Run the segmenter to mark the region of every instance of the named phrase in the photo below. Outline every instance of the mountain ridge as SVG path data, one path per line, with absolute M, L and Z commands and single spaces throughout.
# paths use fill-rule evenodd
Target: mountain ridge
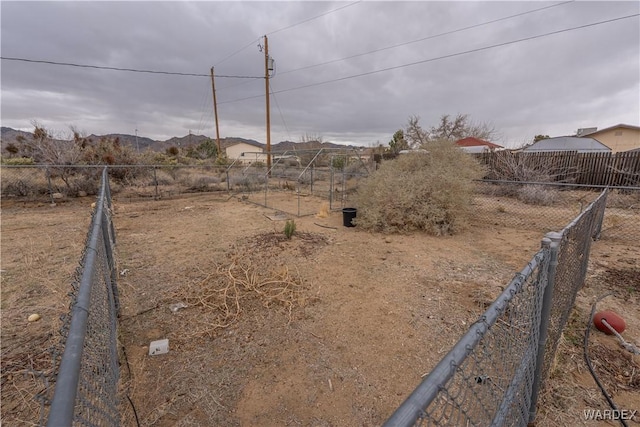
M 99 140 L 103 138 L 118 138 L 121 144 L 132 148 L 141 151 L 148 149 L 155 151 L 163 151 L 172 146 L 183 147 L 187 147 L 199 144 L 208 139 L 215 140 L 215 138 L 211 138 L 204 135 L 188 134 L 181 137 L 174 136 L 166 140 L 155 140 L 144 136 L 114 133 L 100 135 L 92 134 L 86 137 L 93 140 Z M 338 144 L 330 142 L 319 142 L 315 141 L 305 142 L 281 141 L 271 145 L 271 151 L 283 151 L 328 148 L 348 148 L 354 146 Z M 19 142 L 19 137 L 30 139 L 34 137 L 32 132 L 18 130 L 8 127 L 0 127 L 0 140 L 1 148 L 3 152 L 7 145 L 11 143 L 15 144 Z M 221 147 L 224 148 L 235 143 L 242 142 L 263 147 L 267 146 L 260 142 L 250 139 L 239 137 L 226 137 L 220 139 Z

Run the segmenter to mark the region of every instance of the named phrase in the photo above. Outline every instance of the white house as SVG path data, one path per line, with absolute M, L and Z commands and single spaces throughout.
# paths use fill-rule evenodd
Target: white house
M 266 163 L 267 159 L 267 155 L 262 145 L 261 144 L 242 141 L 244 142 L 235 142 L 229 145 L 225 148 L 225 152 L 228 159 L 237 163 L 241 163 L 248 164 L 256 162 L 261 162 Z

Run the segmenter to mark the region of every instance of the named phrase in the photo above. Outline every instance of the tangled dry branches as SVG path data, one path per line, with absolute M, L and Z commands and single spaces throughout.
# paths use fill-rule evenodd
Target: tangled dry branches
M 258 300 L 264 307 L 279 306 L 284 308 L 291 322 L 294 306 L 306 306 L 307 299 L 303 293 L 305 289 L 304 281 L 297 270 L 293 275 L 286 265 L 273 269 L 266 268 L 255 264 L 249 257 L 237 253 L 230 256 L 230 264 L 218 265 L 214 271 L 198 282 L 192 283 L 173 294 L 172 299 L 183 301 L 190 307 L 201 307 L 204 311 L 205 329 L 198 331 L 198 335 L 206 334 L 211 335 L 217 330 L 228 327 L 238 319 L 244 308 Z

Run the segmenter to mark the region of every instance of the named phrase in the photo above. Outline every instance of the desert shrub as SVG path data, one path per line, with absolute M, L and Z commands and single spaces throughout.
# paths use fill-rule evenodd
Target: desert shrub
M 171 157 L 167 155 L 164 153 L 153 153 L 148 160 L 149 163 L 157 165 L 165 165 L 170 166 L 177 165 L 178 163 L 176 158 L 175 157 Z
M 34 159 L 30 157 L 20 157 L 8 158 L 2 157 L 2 159 L 1 163 L 4 165 L 13 165 L 17 166 L 22 165 L 34 165 L 35 163 Z
M 415 230 L 421 230 L 435 235 L 452 234 L 464 229 L 469 213 L 473 189 L 473 180 L 482 177 L 483 169 L 476 160 L 446 141 L 429 142 L 427 153 L 410 153 L 382 163 L 380 168 L 363 181 L 357 192 L 356 201 L 359 210 L 356 222 L 360 228 L 386 232 L 405 232 Z
M 82 191 L 88 195 L 94 195 L 98 194 L 100 181 L 83 179 L 74 179 L 71 183 L 71 195 L 78 196 Z
M 192 176 L 187 176 L 180 181 L 180 183 L 187 186 L 189 190 L 194 191 L 211 191 L 211 184 L 216 184 L 220 183 L 220 179 L 218 176 L 212 175 L 213 176 L 196 174 Z
M 252 175 L 234 175 L 229 178 L 229 182 L 230 186 L 243 191 L 258 191 L 264 187 L 264 179 L 262 175 L 250 174 Z
M 291 239 L 296 229 L 296 225 L 294 220 L 287 220 L 284 227 L 284 233 L 287 239 Z
M 525 185 L 519 187 L 517 191 L 517 199 L 527 204 L 544 206 L 548 206 L 554 203 L 558 200 L 558 191 L 548 186 L 540 185 Z
M 9 195 L 22 197 L 29 196 L 38 192 L 38 188 L 31 181 L 19 179 L 5 184 L 3 182 L 2 191 L 3 195 Z

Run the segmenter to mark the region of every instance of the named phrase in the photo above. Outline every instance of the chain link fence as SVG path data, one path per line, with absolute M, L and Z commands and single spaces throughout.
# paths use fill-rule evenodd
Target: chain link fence
M 548 378 L 562 333 L 571 313 L 578 291 L 583 287 L 586 277 L 592 239 L 600 238 L 608 195 L 608 191 L 603 191 L 599 197 L 584 211 L 559 233 L 549 233 L 549 237 L 559 244 L 558 258 L 554 276 L 553 289 L 553 301 L 551 306 L 548 330 L 548 337 L 544 354 L 542 381 Z
M 301 166 L 300 161 L 289 158 L 275 162 L 270 171 L 260 161 L 247 164 L 185 166 L 181 165 L 117 165 L 107 166 L 114 196 L 119 200 L 164 199 L 183 195 L 223 192 L 263 206 L 294 215 L 303 216 L 317 213 L 324 201 L 332 211 L 349 205 L 361 179 L 368 177 L 368 166 L 359 157 L 346 155 L 342 150 L 314 150 L 317 155 L 307 166 Z M 98 195 L 102 166 L 12 166 L 4 165 L 0 168 L 1 176 L 1 189 L 3 202 L 15 202 L 63 203 L 71 198 Z
M 270 170 L 258 162 L 243 167 L 233 166 L 228 170 L 230 187 L 241 192 L 243 198 L 259 205 L 298 216 L 306 216 L 318 213 L 322 203 L 327 203 L 330 210 L 342 209 L 351 202 L 361 180 L 369 176 L 369 166 L 359 156 L 343 149 L 311 150 L 307 153 L 298 150 L 297 153 L 303 162 L 290 158 L 275 162 Z
M 537 398 L 551 367 L 559 339 L 577 294 L 585 279 L 591 241 L 600 234 L 608 190 L 606 190 L 560 233 L 548 233 L 542 242 L 542 248 L 527 265 L 508 285 L 504 291 L 386 422 L 384 426 L 441 425 L 461 426 L 465 425 L 486 426 L 525 425 L 535 420 Z
M 111 197 L 107 170 L 103 169 L 101 177 L 101 185 L 80 264 L 74 279 L 70 312 L 63 320 L 61 345 L 64 349 L 59 363 L 51 405 L 49 411 L 47 425 L 51 427 L 78 425 L 90 426 L 119 425 L 118 386 L 119 371 L 117 345 L 117 327 L 118 297 L 116 285 L 117 272 L 114 259 L 115 232 L 111 218 Z
M 474 222 L 499 226 L 545 232 L 560 229 L 584 210 L 591 202 L 597 198 L 601 189 L 583 185 L 541 182 L 492 181 L 486 180 L 478 182 L 474 199 Z M 635 242 L 640 241 L 640 187 L 612 187 L 609 193 L 600 239 Z

